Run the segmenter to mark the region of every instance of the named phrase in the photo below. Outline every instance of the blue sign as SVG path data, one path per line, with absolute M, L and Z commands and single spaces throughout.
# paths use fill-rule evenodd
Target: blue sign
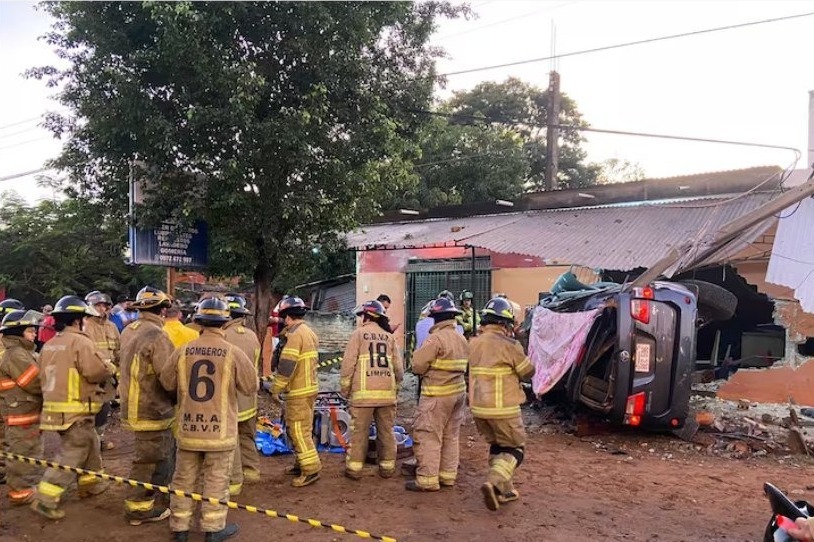
M 206 267 L 208 263 L 208 237 L 207 224 L 203 221 L 196 221 L 193 227 L 180 227 L 173 222 L 165 221 L 156 228 L 146 229 L 130 227 L 129 235 L 131 254 L 130 263 L 135 264 L 152 265 L 169 267 L 200 268 Z

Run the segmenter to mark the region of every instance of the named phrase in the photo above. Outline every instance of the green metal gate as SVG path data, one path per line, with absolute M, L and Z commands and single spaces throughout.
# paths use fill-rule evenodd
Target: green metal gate
M 489 256 L 475 258 L 474 290 L 472 286 L 472 258 L 421 260 L 411 260 L 408 264 L 406 274 L 407 305 L 406 309 L 405 332 L 408 352 L 412 351 L 414 329 L 422 307 L 429 301 L 435 298 L 440 291 L 450 290 L 457 299 L 463 289 L 474 291 L 475 296 L 473 306 L 479 311 L 491 297 L 491 262 Z

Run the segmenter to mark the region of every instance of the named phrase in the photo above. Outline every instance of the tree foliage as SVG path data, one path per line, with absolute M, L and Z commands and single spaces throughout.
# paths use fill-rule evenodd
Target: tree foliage
M 127 205 L 127 179 L 132 159 L 146 164 L 152 181 L 139 219 L 149 222 L 169 216 L 180 221 L 205 217 L 212 233 L 212 272 L 252 275 L 256 284 L 260 322 L 267 315 L 271 284 L 284 270 L 299 264 L 314 245 L 335 243 L 337 234 L 376 214 L 386 195 L 412 180 L 407 163 L 418 155 L 417 134 L 425 118 L 413 112 L 428 106 L 433 87 L 435 50 L 427 44 L 439 16 L 457 16 L 467 10 L 439 2 L 189 2 L 97 3 L 63 2 L 44 5 L 57 21 L 47 40 L 68 63 L 68 68 L 43 67 L 29 73 L 59 87 L 58 100 L 72 111 L 70 116 L 50 115 L 49 125 L 55 133 L 67 135 L 67 146 L 55 165 L 68 171 L 79 196 L 97 198 L 123 213 Z
M 549 92 L 513 77 L 501 82 L 482 82 L 470 90 L 455 92 L 451 98 L 439 104 L 438 110 L 447 117 L 436 117 L 424 129 L 421 140 L 421 160 L 416 166 L 417 182 L 388 202 L 390 208 L 406 206 L 421 207 L 515 198 L 525 192 L 543 190 L 546 164 L 546 124 L 549 120 L 548 109 Z M 586 153 L 582 146 L 585 140 L 578 128 L 587 126 L 573 99 L 562 94 L 559 123 L 572 127 L 562 129 L 559 151 L 559 181 L 562 188 L 577 188 L 596 184 L 600 166 L 586 162 Z
M 645 178 L 645 170 L 637 163 L 615 158 L 611 158 L 603 161 L 600 165 L 601 169 L 597 179 L 597 184 L 603 184 L 622 183 L 638 181 Z
M 74 199 L 62 200 L 45 200 L 31 206 L 14 193 L 7 192 L 0 196 L 0 269 L 0 284 L 6 288 L 8 296 L 19 299 L 31 307 L 39 307 L 46 303 L 53 303 L 63 295 L 72 294 L 84 295 L 91 290 L 97 289 L 113 294 L 132 294 L 145 283 L 160 284 L 164 281 L 161 269 L 125 265 L 123 251 L 126 235 L 122 225 L 108 217 L 101 205 Z

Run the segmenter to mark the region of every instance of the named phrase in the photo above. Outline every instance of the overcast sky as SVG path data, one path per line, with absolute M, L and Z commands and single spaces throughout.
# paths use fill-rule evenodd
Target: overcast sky
M 576 101 L 586 120 L 596 128 L 735 140 L 794 147 L 804 153 L 798 168 L 806 167 L 808 91 L 814 89 L 814 16 L 791 20 L 559 59 L 557 68 L 561 76 L 561 90 Z M 442 73 L 551 55 L 552 23 L 556 26 L 556 52 L 560 54 L 643 39 L 814 11 L 814 1 L 587 1 L 532 1 L 472 0 L 477 19 L 443 22 L 433 41 L 448 51 L 448 57 L 438 63 Z M 57 107 L 42 83 L 19 77 L 28 67 L 53 63 L 57 60 L 46 44 L 36 39 L 49 28 L 50 17 L 34 9 L 32 2 L 0 2 L 0 177 L 36 169 L 58 153 L 61 144 L 36 125 L 36 118 Z M 589 160 L 620 158 L 639 163 L 650 178 L 765 165 L 789 166 L 794 157 L 787 151 L 594 134 L 589 134 Z M 546 88 L 552 64 L 548 61 L 449 77 L 447 88 L 438 90 L 440 98 L 486 80 L 502 80 L 511 75 Z M 35 188 L 33 176 L 0 183 L 0 190 L 14 189 L 32 201 L 50 194 Z

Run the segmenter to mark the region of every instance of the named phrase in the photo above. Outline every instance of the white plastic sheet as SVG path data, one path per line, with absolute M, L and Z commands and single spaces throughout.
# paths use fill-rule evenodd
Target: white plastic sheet
M 570 313 L 555 312 L 538 305 L 534 310 L 529 339 L 529 358 L 536 368 L 536 372 L 532 380 L 533 391 L 539 396 L 549 392 L 569 370 L 576 361 L 593 323 L 602 309 Z

